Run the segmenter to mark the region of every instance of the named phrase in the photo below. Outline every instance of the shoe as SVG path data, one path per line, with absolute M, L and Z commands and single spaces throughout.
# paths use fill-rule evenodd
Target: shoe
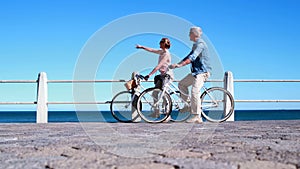
M 198 114 L 192 114 L 195 116 L 191 118 L 186 121 L 188 123 L 202 123 L 203 122 L 201 116 L 200 118 Z
M 191 111 L 191 107 L 189 106 L 185 106 L 181 109 L 179 109 L 179 112 L 182 113 L 190 112 Z
M 164 119 L 163 123 L 167 123 L 171 121 L 171 116 L 169 116 L 165 121 Z

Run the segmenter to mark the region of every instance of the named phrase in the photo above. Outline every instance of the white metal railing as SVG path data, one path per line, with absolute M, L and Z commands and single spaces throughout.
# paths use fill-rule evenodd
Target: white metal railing
M 249 80 L 245 79 L 244 80 L 242 79 L 240 80 L 234 80 L 234 82 L 300 82 L 300 80 L 260 80 L 256 79 L 255 81 L 255 79 L 251 80 L 247 79 Z
M 300 102 L 300 100 L 240 100 L 236 99 L 233 101 L 238 102 L 271 102 L 269 103 L 274 102 L 272 103 L 277 102 L 275 103 L 283 102 L 281 103 L 288 102 Z
M 300 80 L 281 80 L 269 79 L 265 80 L 257 79 L 236 79 L 232 81 L 235 82 L 239 82 L 248 83 L 246 82 L 253 83 L 270 83 L 274 82 L 279 83 L 287 83 L 285 82 L 291 83 L 295 83 L 295 82 L 299 83 L 300 81 Z M 242 99 L 244 100 L 235 99 L 235 102 L 246 102 L 251 103 L 255 102 L 266 103 L 285 103 L 289 102 L 291 103 L 300 102 L 300 100 L 285 100 L 281 99 L 281 100 L 259 99 L 254 99 L 248 100 Z
M 109 83 L 124 82 L 127 80 L 48 80 L 45 72 L 41 72 L 39 75 L 37 80 L 0 80 L 0 83 L 33 83 L 37 84 L 37 101 L 21 102 L 0 102 L 0 105 L 37 105 L 37 123 L 48 123 L 48 105 L 51 104 L 110 104 L 111 101 L 87 102 L 83 102 L 61 101 L 56 101 L 48 102 L 48 83 L 105 83 Z M 258 79 L 250 80 L 245 80 L 233 79 L 232 72 L 226 72 L 223 80 L 216 79 L 212 79 L 207 82 L 220 82 L 224 83 L 224 88 L 231 92 L 233 96 L 234 94 L 233 87 L 234 89 L 234 83 L 239 82 L 247 83 L 248 82 L 254 83 L 261 82 L 288 82 L 292 83 L 297 82 L 299 84 L 300 80 L 256 80 Z M 300 100 L 261 100 L 243 100 L 235 99 L 235 102 L 263 102 L 261 103 L 267 102 L 271 103 L 272 102 L 300 102 Z M 230 120 L 230 121 L 234 121 L 234 113 Z M 175 82 L 179 82 L 176 79 Z M 152 80 L 148 82 L 153 82 Z

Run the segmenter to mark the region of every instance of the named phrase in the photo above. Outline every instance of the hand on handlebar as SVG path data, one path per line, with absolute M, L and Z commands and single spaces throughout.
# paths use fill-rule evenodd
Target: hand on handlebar
M 147 74 L 144 78 L 147 82 L 150 76 L 148 75 Z

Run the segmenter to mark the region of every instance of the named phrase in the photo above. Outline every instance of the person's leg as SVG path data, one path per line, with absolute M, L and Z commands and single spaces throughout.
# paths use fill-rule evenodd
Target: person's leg
M 161 75 L 156 75 L 154 78 L 155 89 L 156 88 L 161 88 L 162 84 Z M 154 110 L 154 114 L 153 112 L 150 116 L 154 118 L 155 118 L 159 117 L 159 113 L 160 113 L 159 107 L 155 107 L 153 108 Z M 158 93 L 158 91 L 154 91 L 152 93 L 153 101 L 155 104 L 158 100 L 159 91 Z
M 200 90 L 204 84 L 208 76 L 208 74 L 207 73 L 201 74 L 200 74 L 196 76 L 194 82 L 192 86 L 191 103 L 191 114 L 192 114 L 195 116 L 187 122 L 202 122 L 201 111 L 202 111 L 201 108 L 200 91 Z
M 194 76 L 194 81 L 192 85 L 191 98 L 191 112 L 192 114 L 196 114 L 201 115 L 201 106 L 200 95 L 200 91 L 202 87 L 204 84 L 205 79 L 204 74 L 198 74 L 195 78 Z
M 162 78 L 162 84 L 161 88 L 163 91 L 163 87 L 164 88 L 166 84 L 171 83 L 173 80 L 172 76 L 168 74 L 165 74 L 161 76 Z
M 154 78 L 154 83 L 156 88 L 161 88 L 162 86 L 162 76 L 160 75 L 156 75 Z
M 194 80 L 193 81 L 194 76 L 193 78 L 192 74 L 189 74 L 181 80 L 178 84 L 178 88 L 179 88 L 181 94 L 181 98 L 186 101 L 188 100 L 189 94 L 188 87 L 192 85 Z
M 161 89 L 164 90 L 165 90 L 165 85 L 171 82 L 172 82 L 173 79 L 171 75 L 167 74 L 165 74 L 161 76 L 162 78 L 162 84 Z M 166 111 L 164 112 L 168 112 L 171 111 L 169 107 L 169 104 L 172 104 L 168 102 L 168 101 L 164 96 L 163 105 L 166 106 L 164 110 Z M 169 122 L 171 119 L 171 115 L 169 115 L 167 119 L 162 122 L 166 123 Z M 169 93 L 169 91 L 168 90 L 164 91 Z M 172 110 L 172 107 L 171 108 Z

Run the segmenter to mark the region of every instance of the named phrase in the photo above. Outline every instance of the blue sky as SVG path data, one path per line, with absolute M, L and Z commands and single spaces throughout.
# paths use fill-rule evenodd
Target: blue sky
M 0 2 L 0 23 L 1 29 L 0 34 L 1 80 L 35 80 L 39 72 L 46 72 L 49 80 L 72 79 L 76 63 L 81 50 L 88 40 L 95 32 L 113 21 L 125 16 L 145 12 L 158 12 L 177 16 L 190 22 L 195 25 L 200 26 L 215 48 L 218 53 L 224 69 L 232 71 L 235 79 L 300 79 L 299 71 L 300 41 L 300 13 L 299 8 L 300 4 L 299 0 L 213 0 L 208 1 L 200 0 L 173 1 L 143 0 L 139 1 L 119 0 L 101 1 L 95 0 L 81 1 L 51 0 L 12 0 Z M 237 99 L 299 99 L 299 83 L 263 84 L 256 84 L 237 84 L 235 88 L 235 95 Z M 22 86 L 18 84 L 14 85 L 0 84 L 0 90 L 3 95 L 0 101 L 30 101 L 35 99 L 36 87 L 29 84 Z M 49 89 L 49 101 L 72 101 L 72 85 L 58 85 L 50 84 Z M 160 37 L 154 36 L 146 41 L 141 36 L 138 43 L 156 47 Z M 274 104 L 255 105 L 251 104 L 240 104 L 237 108 L 258 108 L 262 107 L 273 108 Z M 291 104 L 276 104 L 275 107 L 284 108 L 300 108 L 299 102 Z M 183 55 L 189 51 L 180 51 L 177 55 Z M 109 77 L 96 76 L 101 80 Z M 106 100 L 111 96 L 107 95 L 102 99 Z M 19 92 L 15 92 L 19 88 L 23 89 Z M 127 50 L 134 50 L 134 47 Z M 128 46 L 133 47 L 130 43 Z M 8 93 L 16 93 L 11 95 Z

